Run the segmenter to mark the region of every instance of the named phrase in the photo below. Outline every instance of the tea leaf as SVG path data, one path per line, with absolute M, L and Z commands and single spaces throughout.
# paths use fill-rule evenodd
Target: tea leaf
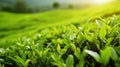
M 71 55 L 69 55 L 66 60 L 66 67 L 74 67 L 74 57 Z
M 94 58 L 97 62 L 101 62 L 100 59 L 100 55 L 96 52 L 89 50 L 85 50 L 85 52 Z
M 107 65 L 110 59 L 111 55 L 111 47 L 107 47 L 106 49 L 100 51 L 102 52 L 100 53 L 101 55 L 101 60 L 102 64 Z

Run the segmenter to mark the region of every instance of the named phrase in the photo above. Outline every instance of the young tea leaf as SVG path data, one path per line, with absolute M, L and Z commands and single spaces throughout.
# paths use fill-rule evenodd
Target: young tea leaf
M 100 52 L 101 56 L 101 63 L 104 65 L 108 64 L 111 54 L 111 48 L 109 47 L 105 48 L 107 49 L 101 50 L 101 54 Z
M 99 36 L 101 39 L 102 40 L 104 40 L 106 35 L 107 34 L 106 29 L 107 28 L 103 27 L 100 29 Z
M 69 55 L 66 60 L 66 67 L 74 67 L 74 57 L 71 55 Z
M 98 62 L 100 62 L 100 55 L 96 52 L 89 50 L 85 50 L 85 52 L 91 56 Z

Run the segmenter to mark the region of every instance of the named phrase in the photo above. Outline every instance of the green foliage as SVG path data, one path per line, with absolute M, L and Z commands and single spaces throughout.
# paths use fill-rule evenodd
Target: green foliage
M 13 45 L 11 45 L 6 48 L 0 48 L 0 66 L 3 67 L 7 66 L 18 67 L 61 67 L 85 67 L 87 66 L 94 67 L 99 65 L 99 67 L 118 67 L 120 64 L 120 51 L 119 53 L 120 47 L 120 43 L 119 32 L 120 34 L 119 25 L 120 18 L 119 14 L 118 16 L 114 16 L 106 18 L 103 19 L 99 18 L 93 20 L 89 20 L 87 23 L 79 24 L 76 25 L 72 24 L 60 26 L 46 28 L 41 30 L 38 34 L 28 38 L 29 37 L 23 37 L 18 39 L 12 43 L 11 44 Z
M 26 13 L 33 12 L 32 8 L 29 7 L 25 2 L 26 1 L 18 1 L 20 0 L 16 1 L 16 2 L 13 8 L 14 8 L 13 11 L 17 13 Z
M 6 5 L 5 3 L 5 5 L 1 7 L 1 11 L 4 11 L 18 13 L 32 13 L 33 12 L 33 8 L 28 6 L 24 0 L 17 0 L 15 4 L 12 6 Z
M 115 5 L 119 6 L 119 1 L 118 3 L 114 3 L 110 8 L 110 5 L 107 5 L 106 8 L 101 9 L 97 11 L 95 8 L 93 9 L 79 11 L 71 10 L 60 10 L 42 13 L 40 14 L 31 14 L 33 15 L 27 14 L 16 14 L 0 12 L 0 45 L 9 40 L 9 42 L 3 44 L 7 45 L 6 48 L 2 47 L 0 49 L 0 67 L 97 67 L 119 67 L 120 63 L 120 22 L 120 15 L 114 15 L 110 17 L 106 18 L 103 18 L 93 17 L 93 19 L 89 19 L 88 21 L 85 20 L 92 16 L 102 16 L 104 17 L 108 15 L 106 14 L 112 14 L 119 11 L 120 9 Z M 112 9 L 109 12 L 108 9 Z M 92 11 L 93 10 L 93 12 L 89 12 L 90 10 Z M 51 22 L 53 23 L 51 25 L 50 21 Z M 74 24 L 70 24 L 70 22 L 72 23 Z M 59 23 L 55 23 L 58 22 L 59 20 Z M 118 9 L 113 9 L 116 8 Z M 13 18 L 15 17 L 16 19 Z M 83 22 L 86 21 L 85 23 Z M 67 25 L 62 25 L 65 24 Z M 17 37 L 18 39 L 15 38 Z
M 60 4 L 58 2 L 54 2 L 53 5 L 54 8 L 59 8 Z
M 11 12 L 13 10 L 12 7 L 5 5 L 7 6 L 3 6 L 1 9 L 1 11 L 10 11 Z
M 66 60 L 66 67 L 74 67 L 74 57 L 71 55 L 69 55 Z
M 71 4 L 69 4 L 68 7 L 70 9 L 74 8 L 75 7 Z
M 86 53 L 90 55 L 98 62 L 102 64 L 104 65 L 102 66 L 106 66 L 110 60 L 110 58 L 115 61 L 117 60 L 118 56 L 115 50 L 111 47 L 107 47 L 106 49 L 100 51 L 100 55 L 96 52 L 90 50 L 86 50 Z
M 79 24 L 79 23 L 81 24 L 85 22 L 85 21 L 91 17 L 95 18 L 95 16 L 99 16 L 104 17 L 110 16 L 114 14 L 118 14 L 120 13 L 119 10 L 120 12 L 120 7 L 117 6 L 120 6 L 119 2 L 113 2 L 115 3 L 111 3 L 95 7 L 87 9 L 78 10 L 72 9 L 73 10 L 69 9 L 55 10 L 46 12 L 31 14 L 26 14 L 20 13 L 20 14 L 5 12 L 0 12 L 0 47 L 4 47 L 8 46 L 9 42 L 16 40 L 16 36 L 17 38 L 21 37 L 26 36 L 24 37 L 28 36 L 32 36 L 38 33 L 39 33 L 40 30 L 47 27 L 58 26 L 59 24 L 59 26 L 64 24 L 66 25 L 72 23 Z M 28 8 L 27 10 L 31 12 L 32 10 L 31 8 L 27 7 Z M 83 35 L 88 38 L 91 38 L 88 35 L 88 34 Z M 80 35 L 78 35 L 78 39 L 82 40 Z M 112 29 L 108 26 L 107 25 L 108 30 L 110 30 Z M 99 34 L 99 36 L 103 36 L 104 35 L 100 35 L 103 33 Z M 95 35 L 90 35 L 94 38 Z M 70 36 L 72 37 L 70 38 L 72 38 L 74 34 Z M 110 24 L 113 25 L 114 25 L 114 23 Z M 107 22 L 110 20 L 106 21 Z M 98 22 L 100 23 L 99 20 Z M 113 33 L 115 32 L 110 32 Z M 93 38 L 89 39 L 90 40 Z M 90 11 L 92 12 L 89 12 Z

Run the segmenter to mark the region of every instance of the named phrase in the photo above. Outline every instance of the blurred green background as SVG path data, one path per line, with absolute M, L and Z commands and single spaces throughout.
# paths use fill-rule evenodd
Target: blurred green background
M 64 25 L 72 23 L 73 24 L 78 24 L 86 22 L 87 19 L 97 16 L 103 17 L 110 16 L 114 14 L 119 14 L 120 12 L 120 3 L 119 1 L 107 0 L 71 0 L 0 0 L 0 46 L 7 45 L 8 45 L 8 43 L 16 40 L 17 38 L 27 36 L 32 36 L 38 33 L 39 33 L 40 30 L 46 28 L 53 26 Z

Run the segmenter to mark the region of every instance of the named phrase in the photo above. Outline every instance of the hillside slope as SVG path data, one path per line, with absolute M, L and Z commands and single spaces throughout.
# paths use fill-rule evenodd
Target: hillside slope
M 4 42 L 9 41 L 10 41 L 20 37 L 21 36 L 31 36 L 37 33 L 42 29 L 47 27 L 60 25 L 73 23 L 74 24 L 78 23 L 77 24 L 87 21 L 87 19 L 98 16 L 103 17 L 109 16 L 115 14 L 119 14 L 120 12 L 120 4 L 119 4 L 120 2 L 116 2 L 112 3 L 99 6 L 86 9 L 80 10 L 56 10 L 42 13 L 32 14 L 19 14 L 4 12 L 0 12 L 0 45 L 7 44 Z

